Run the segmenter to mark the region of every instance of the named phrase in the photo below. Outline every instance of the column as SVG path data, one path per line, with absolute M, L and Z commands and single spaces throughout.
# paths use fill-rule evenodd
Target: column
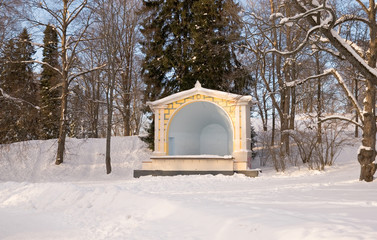
M 155 139 L 154 145 L 155 149 L 153 153 L 153 155 L 159 155 L 157 156 L 166 155 L 164 147 L 165 145 L 165 140 L 164 121 L 164 112 L 165 106 L 158 106 L 154 108 L 155 117 L 155 134 L 154 141 Z

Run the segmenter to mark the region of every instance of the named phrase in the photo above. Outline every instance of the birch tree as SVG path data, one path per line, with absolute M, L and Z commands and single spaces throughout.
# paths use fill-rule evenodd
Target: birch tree
M 76 61 L 78 47 L 81 42 L 85 40 L 85 35 L 91 22 L 90 14 L 85 14 L 86 18 L 84 18 L 84 14 L 88 9 L 89 4 L 88 0 L 73 0 L 51 1 L 41 0 L 35 1 L 33 0 L 30 7 L 35 10 L 33 12 L 42 13 L 49 17 L 51 22 L 46 22 L 40 21 L 35 15 L 27 19 L 32 23 L 38 25 L 46 26 L 50 24 L 55 27 L 60 41 L 60 49 L 59 53 L 61 65 L 61 70 L 51 66 L 50 67 L 61 75 L 61 100 L 58 145 L 56 159 L 56 165 L 63 163 L 67 131 L 68 113 L 68 104 L 69 86 L 74 79 L 88 72 L 96 70 L 97 68 L 83 71 L 73 67 Z M 49 65 L 47 62 L 39 62 L 40 64 Z

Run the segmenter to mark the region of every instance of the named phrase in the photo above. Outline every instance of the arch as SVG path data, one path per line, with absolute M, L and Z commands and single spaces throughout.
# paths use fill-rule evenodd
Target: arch
M 227 155 L 231 155 L 233 151 L 233 126 L 229 117 L 225 110 L 214 103 L 205 101 L 196 101 L 183 106 L 174 113 L 170 121 L 167 135 L 168 145 L 168 155 L 218 155 L 222 156 Z

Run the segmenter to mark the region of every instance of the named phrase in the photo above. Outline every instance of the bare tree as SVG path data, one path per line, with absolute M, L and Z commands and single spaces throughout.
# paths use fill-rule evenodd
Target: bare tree
M 293 54 L 288 57 L 278 54 L 270 54 L 269 49 L 291 50 L 295 48 L 303 38 L 302 30 L 288 26 L 281 28 L 276 28 L 275 25 L 278 18 L 277 12 L 284 10 L 284 13 L 290 16 L 294 14 L 294 9 L 288 5 L 282 5 L 272 0 L 262 0 L 257 3 L 255 1 L 249 2 L 253 7 L 245 14 L 249 17 L 246 26 L 247 39 L 245 47 L 253 52 L 256 59 L 254 64 L 259 66 L 255 72 L 255 77 L 259 78 L 258 80 L 264 84 L 265 96 L 262 95 L 261 98 L 272 103 L 272 133 L 271 144 L 275 145 L 275 132 L 276 112 L 280 122 L 279 132 L 281 136 L 278 136 L 280 149 L 280 159 L 285 158 L 289 153 L 289 131 L 294 128 L 294 123 L 297 99 L 295 86 L 286 86 L 285 83 L 293 81 L 300 74 L 299 63 L 303 57 L 298 54 Z M 266 103 L 264 107 L 258 105 L 259 111 L 263 119 L 267 119 L 268 114 L 263 113 L 267 111 Z M 256 15 L 255 12 L 259 12 L 260 16 Z M 264 8 L 267 3 L 269 8 Z
M 100 51 L 108 65 L 105 70 L 105 82 L 107 114 L 106 153 L 105 161 L 107 174 L 111 173 L 111 156 L 110 158 L 111 136 L 114 130 L 113 125 L 114 106 L 121 114 L 123 119 L 124 135 L 131 135 L 131 116 L 132 91 L 136 90 L 135 85 L 137 78 L 134 71 L 135 55 L 135 51 L 137 40 L 136 32 L 139 17 L 135 14 L 139 3 L 138 1 L 116 0 L 111 0 L 107 1 L 101 0 L 96 0 L 96 36 L 99 40 Z M 114 105 L 117 95 L 120 100 L 117 105 Z
M 20 18 L 18 14 L 22 6 L 22 0 L 15 0 L 11 1 L 7 0 L 0 0 L 0 50 L 2 49 L 5 42 L 7 40 L 13 36 L 15 35 L 15 33 L 20 31 L 19 27 L 20 23 Z
M 134 134 L 134 132 L 138 132 L 135 126 L 139 114 L 137 114 L 139 110 L 134 111 L 135 104 L 137 105 L 136 99 L 138 94 L 140 97 L 140 87 L 138 83 L 140 82 L 140 71 L 135 71 L 140 63 L 137 59 L 136 48 L 139 41 L 140 40 L 139 25 L 142 15 L 138 13 L 142 2 L 137 0 L 122 0 L 118 3 L 121 4 L 120 13 L 120 20 L 118 24 L 121 29 L 121 37 L 122 39 L 120 47 L 120 52 L 123 56 L 122 71 L 120 79 L 117 82 L 116 92 L 118 97 L 116 101 L 116 107 L 122 116 L 123 128 L 123 136 L 129 136 Z
M 55 163 L 58 165 L 62 163 L 64 158 L 65 144 L 67 132 L 68 112 L 68 106 L 69 84 L 76 78 L 87 73 L 98 69 L 99 67 L 84 71 L 74 68 L 78 47 L 81 42 L 85 40 L 85 34 L 91 22 L 91 15 L 86 13 L 86 18 L 80 18 L 88 8 L 88 0 L 65 0 L 52 2 L 44 0 L 32 1 L 30 7 L 34 9 L 37 12 L 42 12 L 48 16 L 52 22 L 48 23 L 40 21 L 35 15 L 27 19 L 32 23 L 38 25 L 46 26 L 51 23 L 57 31 L 60 41 L 60 53 L 61 69 L 50 66 L 53 69 L 59 73 L 61 77 L 61 86 L 62 90 L 60 112 L 60 120 L 58 144 L 56 159 Z M 41 64 L 48 65 L 47 63 L 35 61 Z
M 376 13 L 377 7 L 374 0 L 370 0 L 368 7 L 359 0 L 356 1 L 364 12 L 364 16 L 353 15 L 347 14 L 337 18 L 335 11 L 328 0 L 317 1 L 299 0 L 287 0 L 283 2 L 295 7 L 298 13 L 293 16 L 287 16 L 281 12 L 278 15 L 280 20 L 279 25 L 282 26 L 296 24 L 303 27 L 303 22 L 307 23 L 310 27 L 306 29 L 306 36 L 300 45 L 290 51 L 279 51 L 275 49 L 272 51 L 283 56 L 289 56 L 297 53 L 303 50 L 308 43 L 313 43 L 313 40 L 322 51 L 326 51 L 346 60 L 365 77 L 366 87 L 363 108 L 361 108 L 352 93 L 348 88 L 339 72 L 334 69 L 330 69 L 321 74 L 297 81 L 294 84 L 325 75 L 331 74 L 337 79 L 345 94 L 353 105 L 357 112 L 361 120 L 361 125 L 352 120 L 341 117 L 332 117 L 324 119 L 343 119 L 358 125 L 363 128 L 362 145 L 357 156 L 361 166 L 360 180 L 373 181 L 373 176 L 376 170 L 376 165 L 374 162 L 376 154 L 375 148 L 376 138 L 375 97 L 375 87 L 377 83 L 377 73 L 376 69 L 377 51 L 377 34 Z M 359 21 L 368 26 L 369 32 L 369 39 L 368 54 L 361 54 L 359 46 L 355 43 L 347 41 L 341 36 L 341 25 L 351 21 Z M 322 43 L 329 43 L 336 50 L 323 46 Z

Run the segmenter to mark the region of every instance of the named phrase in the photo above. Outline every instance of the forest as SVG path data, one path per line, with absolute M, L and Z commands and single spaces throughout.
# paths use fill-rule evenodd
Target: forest
M 263 164 L 272 164 L 276 171 L 284 171 L 288 165 L 306 164 L 310 169 L 322 170 L 331 164 L 345 142 L 344 133 L 347 129 L 348 137 L 361 139 L 357 160 L 360 164 L 360 180 L 371 182 L 376 171 L 376 129 L 377 41 L 376 4 L 374 0 L 245 0 L 241 1 L 223 0 L 18 0 L 9 1 L 0 0 L 0 144 L 41 139 L 57 139 L 56 165 L 63 163 L 66 138 L 106 138 L 106 153 L 107 173 L 111 173 L 110 145 L 112 136 L 148 135 L 142 139 L 149 142 L 153 131 L 152 114 L 146 103 L 192 87 L 198 79 L 204 87 L 253 97 L 252 117 L 260 119 L 263 126 L 258 130 L 257 143 L 264 160 Z

